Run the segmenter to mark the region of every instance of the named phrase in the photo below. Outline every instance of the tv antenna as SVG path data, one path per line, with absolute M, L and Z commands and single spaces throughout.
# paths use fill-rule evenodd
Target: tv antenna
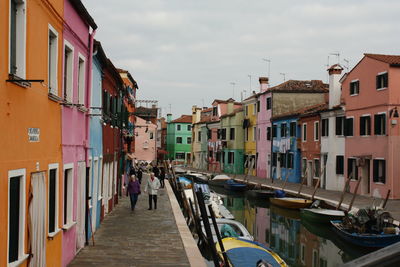
M 262 60 L 266 62 L 267 68 L 267 73 L 269 79 L 270 77 L 270 64 L 271 60 L 266 58 L 262 58 Z
M 235 98 L 235 94 L 234 96 L 235 92 L 235 87 L 236 83 L 234 82 L 229 83 L 232 85 L 233 89 L 232 88 L 233 92 L 232 90 L 233 96 L 233 100 Z
M 283 76 L 284 83 L 286 81 L 285 77 L 286 79 L 286 74 L 288 73 L 281 73 L 279 74 Z
M 349 70 L 349 60 L 345 59 L 342 60 L 347 64 L 344 66 L 346 69 L 348 73 Z

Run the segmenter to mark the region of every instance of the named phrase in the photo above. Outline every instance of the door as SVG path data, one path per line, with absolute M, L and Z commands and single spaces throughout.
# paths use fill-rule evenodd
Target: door
M 361 183 L 362 185 L 361 190 L 361 194 L 365 194 L 366 195 L 370 194 L 370 159 L 364 159 L 363 166 L 362 164 L 361 171 L 362 179 Z
M 109 199 L 108 195 L 109 191 L 108 192 L 109 176 L 109 164 L 107 161 L 105 164 L 104 162 L 103 173 L 103 199 L 102 199 L 104 207 L 104 213 L 107 214 L 108 212 L 108 199 Z
M 98 184 L 100 180 L 99 173 L 99 171 L 98 158 L 95 158 L 93 162 L 93 177 L 92 175 L 93 183 L 93 189 L 91 203 L 92 207 L 91 222 L 91 230 L 94 232 L 96 229 L 96 224 L 97 212 L 98 205 L 97 207 L 98 193 Z
M 45 172 L 38 172 L 36 173 L 32 173 L 31 180 L 31 199 L 29 204 L 30 232 L 29 230 L 32 253 L 33 256 L 30 262 L 29 267 L 42 267 L 46 266 L 46 239 L 47 235 L 46 228 L 46 193 Z
M 328 154 L 323 154 L 323 172 L 322 176 L 323 174 L 322 181 L 322 188 L 325 189 L 326 189 L 327 172 L 326 167 L 327 166 Z
M 312 161 L 308 161 L 307 176 L 307 185 L 310 186 L 312 185 L 312 181 L 314 172 L 313 167 L 313 163 Z
M 85 219 L 86 197 L 86 162 L 78 162 L 77 189 L 77 202 L 76 217 L 77 227 L 76 225 L 77 233 L 77 238 L 76 245 L 77 251 L 84 247 L 85 239 Z
M 268 153 L 267 156 L 266 169 L 266 173 L 265 177 L 267 178 L 271 178 L 270 176 L 270 172 L 271 158 L 271 154 Z

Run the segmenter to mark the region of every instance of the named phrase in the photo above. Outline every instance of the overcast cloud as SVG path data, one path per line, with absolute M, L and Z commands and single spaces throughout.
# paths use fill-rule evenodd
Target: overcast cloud
M 182 114 L 191 114 L 191 105 L 209 106 L 214 99 L 226 99 L 233 96 L 233 81 L 235 84 L 235 99 L 240 100 L 240 92 L 246 90 L 249 96 L 250 80 L 248 75 L 252 75 L 251 84 L 252 90 L 259 91 L 258 76 L 267 76 L 267 63 L 262 58 L 270 59 L 270 81 L 272 86 L 283 82 L 283 76 L 279 73 L 286 73 L 286 79 L 316 79 L 327 80 L 326 68 L 328 54 L 338 51 L 341 59 L 350 60 L 350 70 L 362 57 L 363 53 L 400 54 L 400 25 L 399 20 L 400 0 L 355 0 L 305 1 L 283 0 L 276 1 L 264 0 L 127 0 L 82 0 L 98 26 L 96 39 L 101 41 L 107 55 L 117 67 L 129 70 L 139 85 L 138 99 L 157 99 L 164 115 L 169 111 L 169 103 L 174 117 L 178 117 Z M 337 63 L 336 56 L 330 55 L 330 64 Z

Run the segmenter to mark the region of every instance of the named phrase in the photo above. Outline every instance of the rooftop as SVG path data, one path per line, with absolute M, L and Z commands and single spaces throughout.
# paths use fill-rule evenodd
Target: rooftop
M 400 55 L 393 55 L 375 54 L 365 53 L 364 56 L 377 60 L 383 62 L 387 63 L 391 65 L 400 65 Z
M 329 85 L 324 83 L 320 80 L 302 80 L 304 81 L 296 80 L 288 80 L 288 81 L 270 88 L 269 91 L 276 92 L 296 93 L 299 92 L 321 93 L 325 93 L 329 92 L 328 87 L 329 89 Z
M 305 117 L 313 115 L 322 111 L 328 109 L 328 104 L 324 103 L 320 103 L 322 104 L 318 104 L 306 107 L 290 112 L 282 114 L 272 117 L 273 120 L 281 119 L 282 118 L 298 116 L 301 117 Z
M 190 123 L 191 125 L 192 121 L 192 115 L 181 115 L 181 117 L 176 119 L 170 122 L 173 123 Z

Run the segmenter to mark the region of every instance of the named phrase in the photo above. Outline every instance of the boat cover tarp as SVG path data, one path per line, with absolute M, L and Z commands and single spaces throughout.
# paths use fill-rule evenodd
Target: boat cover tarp
M 227 255 L 229 259 L 229 260 L 234 267 L 240 267 L 257 266 L 257 262 L 260 260 L 263 260 L 269 263 L 271 266 L 276 267 L 280 267 L 281 265 L 275 260 L 273 256 L 264 250 L 258 249 L 259 248 L 247 247 L 243 247 L 239 248 L 235 248 L 228 251 L 227 250 Z
M 239 236 L 236 232 L 231 226 L 227 224 L 223 224 L 220 231 L 221 233 L 222 238 L 229 237 L 239 237 Z

